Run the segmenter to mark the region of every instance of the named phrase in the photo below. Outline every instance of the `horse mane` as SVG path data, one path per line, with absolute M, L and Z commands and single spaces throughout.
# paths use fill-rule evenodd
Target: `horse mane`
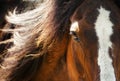
M 22 13 L 26 11 L 34 9 L 36 6 L 37 8 L 38 3 L 35 3 L 35 0 L 34 3 L 30 1 L 16 0 L 18 1 L 14 0 L 1 0 L 0 3 L 0 9 L 1 7 L 0 14 L 0 22 L 1 20 L 0 25 L 0 42 L 1 40 L 0 45 L 1 48 L 0 49 L 0 54 L 2 54 L 3 53 L 5 49 L 10 48 L 8 47 L 12 45 L 10 44 L 4 44 L 8 42 L 4 41 L 7 40 L 9 43 L 11 40 L 8 41 L 7 39 L 11 38 L 11 33 L 7 32 L 5 32 L 1 31 L 8 28 L 11 29 L 9 28 L 13 29 L 15 25 L 13 24 L 8 23 L 5 18 L 5 16 L 7 12 L 13 10 L 16 6 L 17 8 L 16 13 Z
M 22 0 L 16 0 L 18 1 L 14 0 L 1 0 L 0 3 L 0 22 L 1 20 L 0 25 L 0 29 L 9 28 L 7 27 L 12 28 L 13 28 L 13 25 L 7 24 L 6 19 L 5 21 L 5 16 L 8 11 L 9 10 L 13 10 L 16 6 L 21 7 Z M 0 41 L 3 41 L 8 39 L 12 36 L 11 35 L 10 33 L 7 33 L 0 31 Z M 0 44 L 0 57 L 1 55 L 2 54 L 4 49 L 6 49 L 11 45 L 9 44 Z M 1 58 L 0 61 L 1 63 Z M 25 3 L 24 5 L 26 5 Z
M 10 13 L 6 16 L 6 20 L 10 23 L 15 25 L 15 28 L 13 29 L 9 28 L 5 29 L 2 29 L 0 30 L 9 33 L 13 34 L 12 35 L 11 39 L 3 42 L 5 43 L 12 42 L 13 44 L 8 50 L 7 48 L 7 53 L 5 50 L 4 54 L 3 61 L 0 66 L 1 66 L 0 71 L 0 80 L 17 81 L 28 81 L 32 79 L 37 71 L 38 67 L 39 68 L 42 61 L 42 58 L 47 52 L 49 50 L 53 47 L 55 43 L 59 43 L 60 39 L 61 41 L 63 37 L 66 33 L 68 35 L 70 23 L 70 18 L 72 14 L 73 14 L 75 10 L 82 2 L 82 0 L 47 0 L 38 7 L 30 11 L 24 12 L 26 13 L 16 14 L 16 9 L 14 9 L 13 13 L 9 12 Z M 68 40 L 69 38 L 69 37 L 65 39 Z M 4 43 L 2 42 L 0 42 L 0 43 Z

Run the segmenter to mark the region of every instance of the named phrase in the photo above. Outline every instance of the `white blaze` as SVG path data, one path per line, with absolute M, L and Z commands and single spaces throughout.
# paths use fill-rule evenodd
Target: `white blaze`
M 74 22 L 73 22 L 70 28 L 70 31 L 79 32 L 79 25 L 77 21 L 76 21 Z
M 116 81 L 115 75 L 114 68 L 112 64 L 112 59 L 110 57 L 109 52 L 109 48 L 112 48 L 112 42 L 110 40 L 111 35 L 113 34 L 113 30 L 112 29 L 113 25 L 111 21 L 110 20 L 110 11 L 107 10 L 102 7 L 98 10 L 99 12 L 99 14 L 95 23 L 95 29 L 98 39 L 99 46 L 98 55 L 98 64 L 100 68 L 100 81 Z

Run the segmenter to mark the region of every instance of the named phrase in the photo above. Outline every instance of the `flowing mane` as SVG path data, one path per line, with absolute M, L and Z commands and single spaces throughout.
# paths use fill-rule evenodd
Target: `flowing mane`
M 34 9 L 37 5 L 38 4 L 29 1 L 17 0 L 18 1 L 14 0 L 1 0 L 0 3 L 0 9 L 1 7 L 0 14 L 0 22 L 1 20 L 0 25 L 0 30 L 3 29 L 10 28 L 14 28 L 14 25 L 12 24 L 7 23 L 7 19 L 6 21 L 5 16 L 9 10 L 10 11 L 11 11 L 16 8 L 16 13 L 19 13 L 26 12 L 26 11 Z M 9 33 L 4 32 L 0 31 L 0 41 L 4 41 L 2 42 L 0 42 L 0 48 L 1 46 L 0 53 L 5 49 L 8 49 L 6 48 L 10 46 L 8 44 L 7 46 L 1 43 L 5 43 L 4 39 L 5 40 L 6 40 L 10 38 L 11 36 L 11 34 Z
M 108 21 L 106 26 L 108 27 L 110 22 L 109 18 L 114 21 L 118 21 L 114 24 L 118 26 L 119 22 L 119 9 L 120 7 L 119 0 L 99 0 L 94 2 L 94 0 L 43 0 L 45 1 L 38 6 L 36 6 L 34 10 L 32 7 L 32 10 L 26 11 L 23 10 L 23 12 L 19 11 L 18 10 L 16 6 L 14 6 L 14 10 L 8 12 L 5 17 L 7 25 L 1 28 L 0 31 L 4 33 L 10 34 L 10 36 L 6 39 L 2 41 L 0 41 L 0 45 L 6 45 L 4 49 L 0 48 L 0 81 L 72 81 L 70 80 L 78 81 L 82 80 L 87 81 L 93 81 L 94 78 L 96 80 L 94 81 L 99 81 L 98 75 L 99 71 L 96 58 L 97 58 L 98 44 L 98 39 L 96 35 L 96 31 L 100 32 L 99 29 L 94 29 L 94 25 L 95 21 L 100 14 L 100 18 L 103 12 L 107 12 L 106 13 L 102 15 L 102 17 L 101 22 L 96 22 L 98 23 L 97 27 L 99 28 L 99 23 L 103 23 L 101 26 L 103 26 L 103 30 L 105 30 L 104 23 L 104 20 Z M 115 37 L 116 33 L 113 36 L 113 41 L 112 41 L 114 44 L 114 39 L 119 40 L 119 38 Z M 100 7 L 101 4 L 106 8 L 108 7 L 108 10 L 104 8 Z M 109 9 L 114 14 L 109 14 Z M 0 37 L 4 37 L 4 35 L 0 33 Z M 100 30 L 104 33 L 107 34 L 107 33 L 108 32 Z M 104 44 L 108 41 L 106 39 L 105 42 L 101 43 Z M 111 50 L 109 47 L 109 52 L 111 55 Z M 81 37 L 82 43 L 78 38 Z M 117 30 L 113 30 L 115 31 L 119 34 Z M 95 70 L 93 73 L 94 67 L 95 65 Z M 81 31 L 78 31 L 80 27 Z M 91 75 L 95 73 L 95 76 Z M 114 16 L 118 18 L 113 18 Z M 27 1 L 29 0 L 25 0 L 23 1 Z M 85 55 L 84 53 L 83 51 L 85 51 Z M 102 67 L 102 71 L 104 71 L 103 69 Z M 90 38 L 93 37 L 93 39 Z M 100 61 L 102 61 L 101 58 Z M 103 17 L 105 16 L 106 18 Z M 78 26 L 80 25 L 81 27 Z M 114 28 L 117 26 L 113 27 Z M 84 48 L 86 49 L 81 49 Z
M 77 6 L 78 7 L 81 3 L 83 1 L 79 0 L 48 0 L 35 9 L 24 13 L 18 14 L 16 14 L 16 9 L 12 12 L 14 13 L 9 12 L 9 13 L 6 17 L 6 19 L 8 22 L 13 24 L 16 25 L 14 29 L 2 29 L 2 31 L 12 33 L 12 35 L 11 39 L 7 40 L 6 43 L 9 42 L 13 42 L 13 44 L 4 54 L 6 55 L 1 59 L 5 59 L 4 60 L 1 64 L 0 73 L 0 80 L 7 81 L 5 80 L 12 81 L 28 81 L 32 79 L 37 70 L 40 66 L 42 55 L 46 54 L 48 51 L 52 50 L 52 47 L 56 44 L 60 42 L 66 36 L 69 31 L 70 19 L 70 17 L 73 13 Z M 70 37 L 65 38 L 68 40 L 69 38 Z

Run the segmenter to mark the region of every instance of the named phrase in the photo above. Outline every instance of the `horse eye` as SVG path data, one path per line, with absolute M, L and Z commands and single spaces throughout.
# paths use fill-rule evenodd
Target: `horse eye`
M 75 31 L 70 31 L 70 35 L 72 35 L 75 41 L 76 40 L 78 43 L 80 40 L 80 39 L 77 35 Z
M 78 42 L 80 42 L 80 38 L 78 37 L 74 37 L 74 41 L 75 40 Z
M 75 31 L 70 31 L 70 35 L 77 36 L 77 35 Z

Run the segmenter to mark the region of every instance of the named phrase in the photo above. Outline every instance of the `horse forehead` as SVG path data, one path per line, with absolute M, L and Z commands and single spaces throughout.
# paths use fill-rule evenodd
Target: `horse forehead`
M 78 20 L 79 20 L 84 17 L 88 17 L 89 20 L 91 18 L 89 17 L 95 16 L 99 14 L 98 11 L 98 9 L 102 6 L 106 9 L 111 11 L 112 10 L 113 12 L 116 4 L 115 5 L 114 0 L 86 0 L 77 8 L 76 9 L 74 13 L 71 18 L 71 21 Z M 113 6 L 114 4 L 114 8 L 112 8 Z M 94 18 L 93 20 L 95 20 Z

